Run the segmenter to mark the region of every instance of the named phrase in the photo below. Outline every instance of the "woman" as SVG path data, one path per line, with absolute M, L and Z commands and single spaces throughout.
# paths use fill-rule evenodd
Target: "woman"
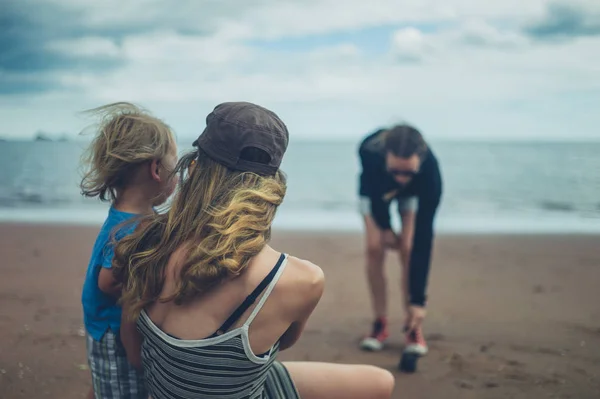
M 117 278 L 123 281 L 124 318 L 121 336 L 131 362 L 142 366 L 152 399 L 191 398 L 389 398 L 394 384 L 392 374 L 374 367 L 300 362 L 279 363 L 275 361 L 278 351 L 288 348 L 298 340 L 309 317 L 321 297 L 324 281 L 322 270 L 312 263 L 279 252 L 268 245 L 272 221 L 286 191 L 285 178 L 279 167 L 288 144 L 288 132 L 284 123 L 271 111 L 250 103 L 223 103 L 207 116 L 207 127 L 194 144 L 197 150 L 181 159 L 177 170 L 188 172 L 168 214 L 147 217 L 136 232 L 121 241 L 116 250 L 115 267 Z M 134 319 L 141 334 L 136 333 Z

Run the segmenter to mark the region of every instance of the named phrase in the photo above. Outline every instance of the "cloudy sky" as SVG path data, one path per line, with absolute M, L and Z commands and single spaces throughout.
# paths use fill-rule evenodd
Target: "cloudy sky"
M 77 112 L 113 101 L 134 101 L 170 123 L 181 137 L 192 137 L 202 130 L 206 114 L 220 101 L 251 100 L 275 110 L 288 125 L 293 137 L 358 138 L 381 125 L 403 120 L 413 123 L 429 137 L 443 139 L 466 138 L 600 138 L 600 0 L 142 0 L 0 0 L 0 136 L 29 137 L 39 131 L 76 134 L 87 122 Z

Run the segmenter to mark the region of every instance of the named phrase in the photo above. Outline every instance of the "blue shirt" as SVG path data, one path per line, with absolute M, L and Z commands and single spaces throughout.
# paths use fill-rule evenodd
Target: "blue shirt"
M 101 291 L 98 286 L 98 278 L 101 268 L 111 268 L 114 251 L 112 240 L 113 234 L 117 241 L 135 230 L 136 222 L 119 225 L 139 215 L 119 211 L 111 207 L 107 217 L 99 233 L 93 248 L 83 287 L 82 300 L 84 315 L 84 325 L 89 335 L 99 342 L 109 328 L 117 335 L 120 329 L 122 309 L 118 303 L 118 299 Z

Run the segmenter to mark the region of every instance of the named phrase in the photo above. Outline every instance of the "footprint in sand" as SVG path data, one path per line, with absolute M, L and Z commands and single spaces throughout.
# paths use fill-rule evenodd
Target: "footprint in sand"
M 494 382 L 488 381 L 483 384 L 484 388 L 491 389 L 499 387 L 499 384 Z
M 465 361 L 462 355 L 461 355 L 457 353 L 453 353 L 450 357 L 448 361 L 448 364 L 449 362 L 451 368 L 456 371 L 463 371 L 465 366 Z
M 507 365 L 514 367 L 519 367 L 524 366 L 524 364 L 518 361 L 514 360 L 509 360 L 505 363 L 507 363 Z
M 443 341 L 447 338 L 442 334 L 437 333 L 433 333 L 431 334 L 426 334 L 426 340 L 430 342 L 438 342 Z
M 533 287 L 533 293 L 536 294 L 542 294 L 546 292 L 546 290 L 544 286 L 539 284 Z
M 565 351 L 561 351 L 559 350 L 541 347 L 531 347 L 519 345 L 511 345 L 509 348 L 514 351 L 528 353 L 539 354 L 543 354 L 557 356 L 565 356 Z
M 480 346 L 480 352 L 482 353 L 486 353 L 490 351 L 491 349 L 495 344 L 494 342 L 489 342 L 491 343 L 484 344 Z
M 474 385 L 466 381 L 456 381 L 455 383 L 457 387 L 461 388 L 462 389 L 467 389 L 471 390 L 474 389 Z
M 34 321 L 38 322 L 40 321 L 46 316 L 50 315 L 50 309 L 46 308 L 42 308 L 38 309 L 34 316 Z

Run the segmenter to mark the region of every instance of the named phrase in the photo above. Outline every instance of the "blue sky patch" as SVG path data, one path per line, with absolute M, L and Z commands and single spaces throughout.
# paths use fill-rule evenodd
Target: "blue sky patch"
M 325 34 L 320 34 L 298 37 L 289 37 L 272 40 L 257 40 L 249 41 L 245 44 L 269 51 L 294 52 L 303 52 L 318 48 L 327 47 L 331 47 L 344 44 L 355 44 L 365 55 L 375 56 L 385 54 L 389 49 L 392 36 L 395 31 L 403 28 L 412 27 L 420 30 L 425 33 L 429 33 L 434 32 L 442 28 L 442 24 L 391 24 L 359 29 L 339 31 Z

